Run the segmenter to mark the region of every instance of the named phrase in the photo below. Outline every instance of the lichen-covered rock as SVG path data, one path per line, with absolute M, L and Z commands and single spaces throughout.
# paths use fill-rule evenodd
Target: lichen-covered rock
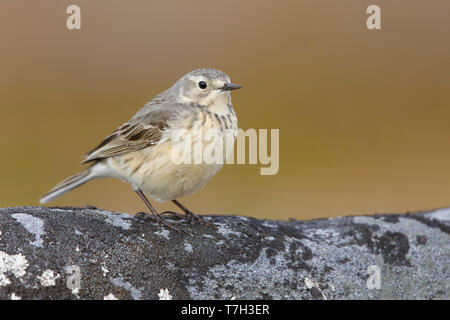
M 217 225 L 216 230 L 204 225 L 182 222 L 177 226 L 187 232 L 178 233 L 150 221 L 134 218 L 128 215 L 90 208 L 62 208 L 16 207 L 0 209 L 0 299 L 273 299 L 449 299 L 450 209 L 442 209 L 427 213 L 399 215 L 380 215 L 334 218 L 309 221 L 274 221 L 235 216 L 216 216 L 204 217 Z

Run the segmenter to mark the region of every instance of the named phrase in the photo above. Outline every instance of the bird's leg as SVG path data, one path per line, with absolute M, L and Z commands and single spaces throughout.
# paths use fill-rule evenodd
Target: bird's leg
M 201 217 L 195 214 L 184 206 L 178 201 L 176 200 L 172 200 L 172 202 L 176 205 L 186 214 L 188 222 L 191 223 L 193 219 L 200 223 L 207 225 L 211 227 L 215 228 L 214 224 L 208 222 Z
M 180 230 L 176 228 L 164 220 L 153 207 L 150 203 L 149 201 L 143 193 L 143 192 L 139 190 L 135 192 L 141 197 L 141 198 L 146 205 L 148 207 L 152 214 L 151 217 L 159 223 L 160 223 L 175 231 L 180 232 Z M 151 216 L 150 215 L 144 212 L 143 213 L 145 215 Z M 141 213 L 137 213 L 140 215 L 143 214 Z

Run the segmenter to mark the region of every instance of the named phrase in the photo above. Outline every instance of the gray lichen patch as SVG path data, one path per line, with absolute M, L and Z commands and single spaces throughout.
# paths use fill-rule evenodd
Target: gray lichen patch
M 101 210 L 94 210 L 97 212 L 105 216 L 107 216 L 106 217 L 105 221 L 112 224 L 114 226 L 119 227 L 125 230 L 127 230 L 131 228 L 131 222 L 132 218 L 128 215 L 122 213 L 112 212 Z
M 170 233 L 169 230 L 168 230 L 163 227 L 162 226 L 161 230 L 156 231 L 155 234 L 159 236 L 163 237 L 168 240 L 170 240 L 170 236 L 169 238 Z
M 234 230 L 229 226 L 225 224 L 221 223 L 216 223 L 215 225 L 218 227 L 217 232 L 222 235 L 225 236 L 234 235 L 239 237 L 244 235 L 243 234 Z
M 192 246 L 189 242 L 185 241 L 185 245 L 184 247 L 186 251 L 192 253 L 193 251 L 193 250 Z
M 263 250 L 258 258 L 253 262 L 245 263 L 233 260 L 225 265 L 218 265 L 210 268 L 203 278 L 195 277 L 193 273 L 189 278 L 188 290 L 192 299 L 208 299 L 217 295 L 217 298 L 235 296 L 239 299 L 261 299 L 265 298 L 278 299 L 298 299 L 302 296 L 300 290 L 292 290 L 292 284 L 297 283 L 302 275 L 291 269 L 282 254 L 278 254 L 273 258 L 274 264 L 267 257 L 265 250 Z M 294 289 L 300 289 L 295 286 Z
M 436 219 L 440 221 L 450 222 L 450 208 L 442 208 L 430 212 L 426 214 L 426 217 Z
M 45 287 L 54 286 L 56 285 L 56 280 L 60 278 L 60 275 L 56 273 L 55 274 L 53 270 L 48 269 L 43 272 L 41 276 L 38 276 L 38 280 L 39 280 L 41 285 Z
M 103 300 L 119 300 L 111 293 L 107 294 L 109 295 L 104 296 Z
M 371 236 L 371 244 L 369 248 L 372 252 L 381 255 L 383 259 L 383 263 L 379 265 L 383 272 L 383 278 L 385 282 L 383 289 L 390 286 L 398 285 L 404 281 L 402 288 L 402 298 L 414 299 L 420 297 L 425 287 L 432 287 L 437 284 L 442 288 L 441 293 L 448 297 L 450 290 L 450 283 L 447 279 L 450 259 L 450 240 L 449 235 L 438 228 L 432 228 L 421 222 L 414 216 L 398 216 L 398 223 L 390 223 L 378 218 L 364 216 L 354 218 L 354 222 L 358 224 L 373 225 L 379 226 L 379 230 L 374 232 Z M 393 298 L 392 292 L 384 296 Z M 443 278 L 435 276 L 447 274 Z
M 26 272 L 26 270 L 29 265 L 28 260 L 21 254 L 15 254 L 11 255 L 5 252 L 0 251 L 0 287 L 5 286 L 11 284 L 11 282 L 7 275 L 11 274 L 16 278 L 20 278 L 24 276 Z
M 128 291 L 133 299 L 136 300 L 140 300 L 142 299 L 142 295 L 141 291 L 135 288 L 130 282 L 126 281 L 121 277 L 120 276 L 118 277 L 111 280 L 111 281 L 114 285 L 122 288 Z
M 44 223 L 42 219 L 33 216 L 29 214 L 21 213 L 17 213 L 10 215 L 19 222 L 27 231 L 31 233 L 35 236 L 35 240 L 30 243 L 31 245 L 39 247 L 43 247 L 43 241 L 41 237 L 45 233 L 44 230 Z

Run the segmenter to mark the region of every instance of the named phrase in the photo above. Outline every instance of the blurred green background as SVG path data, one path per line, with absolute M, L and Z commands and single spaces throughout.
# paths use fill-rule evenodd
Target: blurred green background
M 200 67 L 215 67 L 229 74 L 233 82 L 242 84 L 244 88 L 233 93 L 233 101 L 241 128 L 280 128 L 280 172 L 273 176 L 260 176 L 258 165 L 228 165 L 202 190 L 180 201 L 197 213 L 235 214 L 276 219 L 296 218 L 300 219 L 380 212 L 406 212 L 450 205 L 450 1 L 414 0 L 382 1 L 333 0 L 271 1 L 204 0 L 190 1 L 112 1 L 108 0 L 46 1 L 1 0 L 0 5 L 0 113 L 1 119 L 0 206 L 37 205 L 39 197 L 64 178 L 80 170 L 81 155 L 90 150 L 119 125 L 126 121 L 146 102 L 187 72 Z M 131 213 L 146 209 L 129 185 L 114 180 L 106 179 L 93 181 L 50 204 L 81 206 L 89 204 L 108 209 Z M 366 9 L 370 3 L 381 5 L 382 30 L 372 32 L 366 28 Z M 66 27 L 66 6 L 77 3 L 81 8 L 81 30 L 70 31 Z M 171 203 L 156 204 L 157 210 L 174 209 Z

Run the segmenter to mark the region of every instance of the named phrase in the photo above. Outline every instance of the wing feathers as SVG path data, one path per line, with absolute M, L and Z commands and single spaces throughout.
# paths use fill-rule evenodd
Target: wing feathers
M 158 96 L 145 106 L 128 122 L 124 124 L 107 137 L 94 149 L 85 155 L 85 160 L 81 163 L 85 163 L 138 150 L 158 143 L 161 139 L 164 131 L 168 129 L 173 120 L 182 115 L 195 115 L 203 107 L 194 103 L 163 103 L 160 97 Z
M 162 135 L 162 131 L 159 126 L 150 126 L 146 128 L 141 124 L 137 124 L 131 125 L 127 123 L 115 131 L 94 149 L 86 155 L 84 161 L 81 163 L 86 163 L 92 161 L 125 153 L 138 150 L 148 146 L 156 144 L 160 139 Z

